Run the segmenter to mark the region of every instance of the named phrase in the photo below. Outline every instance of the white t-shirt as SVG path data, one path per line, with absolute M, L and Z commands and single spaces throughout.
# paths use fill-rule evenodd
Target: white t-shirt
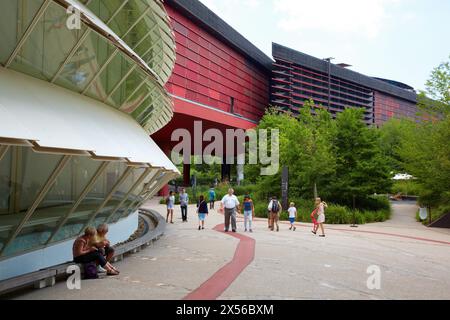
M 323 202 L 319 204 L 318 210 L 317 214 L 319 215 L 324 214 L 324 206 Z
M 288 210 L 289 214 L 289 218 L 294 218 L 296 217 L 297 209 L 294 207 L 290 207 Z
M 223 197 L 222 202 L 225 208 L 230 209 L 236 208 L 239 204 L 238 198 L 234 195 L 229 196 L 228 194 Z

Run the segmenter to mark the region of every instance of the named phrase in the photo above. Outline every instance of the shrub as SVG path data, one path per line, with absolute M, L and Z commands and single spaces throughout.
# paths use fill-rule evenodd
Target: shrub
M 394 182 L 391 191 L 394 194 L 402 193 L 400 194 L 406 195 L 419 196 L 421 193 L 421 188 L 418 182 L 414 180 L 401 180 Z
M 381 210 L 386 210 L 390 209 L 390 204 L 389 200 L 386 196 L 380 195 L 374 195 L 368 197 L 364 199 L 360 199 L 357 205 L 359 209 L 374 211 Z
M 329 206 L 326 210 L 326 222 L 332 224 L 346 224 L 351 223 L 352 217 L 352 215 L 350 211 L 346 207 L 338 205 L 329 205 Z

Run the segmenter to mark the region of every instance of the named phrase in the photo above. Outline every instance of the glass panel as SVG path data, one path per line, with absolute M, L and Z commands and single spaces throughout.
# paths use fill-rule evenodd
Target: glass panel
M 37 195 L 55 169 L 62 157 L 58 155 L 42 154 L 34 152 L 30 147 L 17 147 L 17 162 L 18 166 L 17 175 L 17 189 L 16 200 L 18 201 L 15 210 L 11 211 L 16 213 L 1 216 L 2 226 L 0 230 L 4 234 L 9 233 L 6 237 L 0 240 L 3 242 L 23 219 L 29 207 L 33 204 Z M 29 222 L 26 227 L 20 233 L 27 236 L 17 237 L 5 250 L 3 254 L 7 255 L 26 250 L 32 248 L 42 235 L 37 228 L 33 227 L 33 223 Z
M 90 32 L 89 34 L 83 43 L 78 49 L 66 66 L 64 72 L 59 76 L 55 82 L 57 84 L 74 91 L 81 92 L 93 78 L 106 61 L 111 55 L 115 49 L 115 48 L 95 32 Z
M 89 3 L 88 7 L 96 16 L 104 22 L 106 23 L 117 10 L 120 6 L 122 4 L 123 0 L 110 0 L 106 1 L 102 0 L 93 0 Z
M 156 33 L 155 35 L 155 31 L 153 31 L 148 35 L 146 36 L 145 40 L 140 43 L 135 47 L 133 49 L 138 55 L 142 57 L 142 55 L 147 53 L 150 48 L 155 44 L 155 41 L 158 41 L 159 37 Z M 152 27 L 151 25 L 147 31 L 148 32 Z
M 150 97 L 148 97 L 132 114 L 133 118 L 135 118 L 137 122 L 142 123 L 143 120 L 147 119 L 154 110 L 153 101 L 154 103 L 154 98 Z
M 117 53 L 114 58 L 109 62 L 107 66 L 97 78 L 91 85 L 87 93 L 87 95 L 95 99 L 99 99 L 102 101 L 109 95 L 119 82 L 126 74 L 132 66 L 131 62 L 123 56 Z
M 87 27 L 83 23 L 80 29 L 73 29 L 71 30 L 66 27 L 67 15 L 66 11 L 59 5 L 52 3 L 47 9 L 24 44 L 11 65 L 11 68 L 44 80 L 50 80 L 60 67 Z M 64 72 L 73 74 L 73 71 L 68 64 Z
M 58 225 L 59 220 L 66 215 L 71 209 L 83 190 L 85 188 L 100 165 L 100 161 L 95 161 L 87 157 L 77 157 L 73 156 L 58 177 L 55 183 L 46 195 L 44 199 L 34 213 L 24 229 L 20 233 L 8 249 L 8 254 L 31 249 L 44 245 Z
M 2 1 L 2 10 L 0 10 L 0 39 L 1 43 L 0 50 L 0 63 L 5 63 L 12 53 L 21 38 L 44 1 L 42 0 L 20 0 L 16 1 Z
M 138 108 L 140 104 L 141 104 L 148 92 L 148 87 L 146 83 L 145 83 L 141 85 L 142 82 L 145 82 L 145 80 L 141 74 L 139 74 L 139 78 L 135 81 L 137 81 L 137 85 L 133 90 L 133 91 L 129 93 L 132 97 L 125 97 L 125 99 L 126 103 L 121 103 L 121 107 L 120 110 L 127 113 L 131 113 Z
M 134 184 L 139 178 L 145 170 L 142 168 L 134 168 L 130 174 L 125 181 L 121 184 L 112 197 L 108 202 L 105 207 L 102 211 L 98 216 L 100 223 L 104 222 L 109 217 L 112 212 L 120 203 L 125 197 L 125 196 L 130 190 Z M 119 210 L 115 214 L 115 215 L 112 219 L 120 217 L 121 214 Z M 99 218 L 102 217 L 102 219 Z
M 146 177 L 135 189 L 129 196 L 124 203 L 120 208 L 115 216 L 112 221 L 115 222 L 122 218 L 126 217 L 133 212 L 135 211 L 133 210 L 132 210 L 136 203 L 138 203 L 142 201 L 142 197 L 140 196 L 142 192 L 144 187 L 155 175 L 158 171 L 158 169 L 152 169 L 152 170 Z M 130 205 L 134 203 L 134 205 L 130 206 Z M 127 210 L 126 212 L 124 211 Z
M 11 147 L 10 147 L 0 162 L 0 218 L 1 220 L 1 214 L 8 213 L 10 204 L 10 198 L 13 193 L 12 191 L 11 172 L 12 156 Z M 2 224 L 0 220 L 0 226 Z
M 38 193 L 44 185 L 47 180 L 56 167 L 62 156 L 49 154 L 36 153 L 31 148 L 25 147 L 21 147 L 20 153 L 21 157 L 19 161 L 21 169 L 19 173 L 19 205 L 20 211 L 25 211 L 32 205 Z
M 140 0 L 130 0 L 118 14 L 109 25 L 112 30 L 121 38 L 130 28 L 135 21 L 141 16 L 144 11 L 148 6 L 144 1 Z M 133 43 L 128 45 L 133 46 Z
M 143 38 L 145 37 L 149 30 L 149 27 L 145 21 L 145 19 L 141 19 L 128 33 L 123 39 L 128 45 L 132 48 Z
M 134 70 L 120 86 L 114 93 L 107 102 L 115 106 L 120 107 L 133 92 L 142 82 L 142 77 L 138 71 Z
M 110 192 L 115 184 L 122 175 L 126 168 L 126 164 L 121 162 L 111 162 L 101 176 L 96 181 L 93 187 L 77 208 L 76 210 L 70 217 L 63 228 L 56 234 L 52 241 L 54 242 L 73 237 L 79 234 L 84 226 L 92 215 L 99 207 Z

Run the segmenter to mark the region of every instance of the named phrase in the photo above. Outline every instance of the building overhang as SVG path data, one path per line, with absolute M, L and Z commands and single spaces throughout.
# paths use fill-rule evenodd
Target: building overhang
M 160 167 L 178 174 L 180 173 L 170 160 L 160 149 L 143 128 L 130 116 L 90 98 L 20 73 L 0 67 L 0 137 L 14 141 L 28 141 L 41 152 L 52 150 L 67 154 L 69 149 L 76 153 L 84 152 L 100 159 L 105 158 L 127 161 L 131 164 L 147 164 L 153 167 Z

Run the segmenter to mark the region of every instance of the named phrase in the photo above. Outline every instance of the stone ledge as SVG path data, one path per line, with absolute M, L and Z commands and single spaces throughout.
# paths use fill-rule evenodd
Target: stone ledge
M 166 226 L 165 219 L 157 212 L 153 210 L 140 209 L 139 214 L 144 220 L 147 226 L 146 231 L 142 236 L 132 241 L 124 243 L 115 247 L 115 254 L 113 258 L 114 262 L 123 260 L 126 255 L 136 253 L 142 249 L 150 245 L 161 237 L 164 233 Z M 41 289 L 55 284 L 57 278 L 62 278 L 66 276 L 67 267 L 75 264 L 73 261 L 54 266 L 30 273 L 4 280 L 0 281 L 0 296 L 29 286 L 34 286 L 34 288 Z M 148 227 L 152 221 L 156 227 L 150 231 Z

